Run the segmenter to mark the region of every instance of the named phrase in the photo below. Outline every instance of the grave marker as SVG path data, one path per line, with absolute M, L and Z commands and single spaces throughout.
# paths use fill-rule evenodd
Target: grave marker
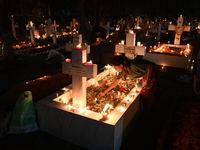
M 48 37 L 52 34 L 53 30 L 52 21 L 50 18 L 45 22 L 47 23 L 46 26 L 45 31 L 46 29 L 46 37 Z
M 11 21 L 12 31 L 13 33 L 13 37 L 16 38 L 16 28 L 20 27 L 18 26 L 20 25 L 15 24 L 13 15 L 12 14 Z
M 56 24 L 56 20 L 54 20 L 54 24 L 52 25 L 53 27 L 53 44 L 57 44 L 56 35 L 57 37 L 58 32 L 57 31 L 57 27 L 58 27 L 60 26 Z
M 190 29 L 190 26 L 183 26 L 183 18 L 181 14 L 179 18 L 178 16 L 177 25 L 170 25 L 168 26 L 168 30 L 172 30 L 176 32 L 175 33 L 174 44 L 180 45 L 181 36 L 184 31 L 188 31 L 189 33 Z
M 89 78 L 93 78 L 97 76 L 97 65 L 95 64 L 90 63 L 86 63 L 87 57 L 87 51 L 81 48 L 77 48 L 72 50 L 72 61 L 64 62 L 62 63 L 62 67 L 63 73 L 72 75 L 72 87 L 73 89 L 72 94 L 73 102 L 73 106 L 76 106 L 85 108 L 86 106 L 86 79 Z
M 83 44 L 82 41 L 82 34 L 73 34 L 73 43 L 66 43 L 66 51 L 71 51 L 75 48 L 76 48 L 77 45 L 81 45 L 82 48 L 87 50 L 87 53 L 90 53 L 90 45 L 85 44 L 87 43 Z
M 29 30 L 31 42 L 33 45 L 35 43 L 35 39 L 33 31 L 37 28 L 36 27 L 32 25 L 35 24 L 31 21 L 28 21 L 28 24 L 26 26 L 26 30 Z
M 135 54 L 140 55 L 144 55 L 145 53 L 146 48 L 143 46 L 135 46 L 136 33 L 135 35 L 135 33 L 127 33 L 126 36 L 126 45 L 122 44 L 123 43 L 117 44 L 115 46 L 115 52 L 118 53 L 125 53 L 125 56 L 129 58 L 129 59 L 133 59 L 135 56 Z

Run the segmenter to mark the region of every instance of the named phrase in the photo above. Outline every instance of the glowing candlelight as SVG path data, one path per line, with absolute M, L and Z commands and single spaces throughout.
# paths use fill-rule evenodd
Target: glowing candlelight
M 121 106 L 119 109 L 120 112 L 124 112 L 126 110 Z
M 141 42 L 137 42 L 137 46 L 141 46 Z
M 71 62 L 71 59 L 68 59 L 68 58 L 64 61 L 67 62 Z
M 124 45 L 124 40 L 121 40 L 121 44 Z
M 162 66 L 162 70 L 164 70 L 164 67 L 166 66 Z
M 121 54 L 117 52 L 117 53 L 114 54 L 118 56 L 120 55 L 121 55 Z
M 118 99 L 120 96 L 120 92 L 118 90 Z
M 110 104 L 106 104 L 104 107 L 103 112 L 106 112 L 110 106 Z
M 93 65 L 93 64 L 91 60 L 90 61 L 85 64 L 91 66 Z
M 78 44 L 76 47 L 76 49 L 81 50 L 82 50 L 81 44 Z
M 137 93 L 137 90 L 138 86 L 136 85 L 135 84 L 136 91 Z

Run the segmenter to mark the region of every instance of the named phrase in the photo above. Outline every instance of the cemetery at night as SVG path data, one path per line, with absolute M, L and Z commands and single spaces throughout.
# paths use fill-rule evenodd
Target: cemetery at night
M 182 149 L 195 150 L 200 150 L 200 35 L 200 15 L 199 11 L 200 1 L 194 0 L 189 2 L 176 0 L 172 1 L 149 1 L 145 0 L 139 1 L 123 0 L 112 1 L 78 0 L 59 0 L 55 1 L 39 0 L 1 0 L 0 5 L 0 139 L 0 149 L 14 149 L 18 150 L 37 149 L 118 150 L 178 150 Z

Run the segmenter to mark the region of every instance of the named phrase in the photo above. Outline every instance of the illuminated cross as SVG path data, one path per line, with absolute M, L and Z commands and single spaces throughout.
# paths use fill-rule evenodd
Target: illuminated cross
M 183 24 L 183 18 L 181 14 L 179 18 L 178 16 L 177 25 L 176 26 L 174 25 L 170 25 L 168 26 L 168 30 L 172 30 L 175 31 L 175 35 L 174 44 L 176 44 L 180 45 L 181 36 L 184 31 L 188 31 L 189 33 L 190 29 L 190 26 L 182 26 Z
M 145 54 L 146 48 L 143 46 L 139 45 L 135 46 L 136 37 L 136 33 L 130 32 L 131 33 L 127 33 L 126 36 L 126 45 L 123 44 L 125 43 L 120 43 L 115 45 L 115 52 L 118 53 L 124 53 L 127 58 L 132 59 L 134 58 L 136 54 L 139 55 L 143 55 Z
M 139 16 L 135 19 L 136 23 L 135 29 L 140 29 L 140 26 L 139 26 L 142 21 L 142 20 Z
M 35 42 L 34 33 L 33 32 L 36 28 L 36 27 L 32 25 L 35 24 L 31 21 L 28 21 L 28 24 L 26 26 L 26 30 L 29 30 L 31 41 L 32 44 L 36 43 Z
M 89 78 L 93 78 L 97 76 L 97 65 L 89 62 L 86 62 L 87 58 L 87 51 L 83 49 L 80 47 L 76 47 L 76 49 L 73 49 L 72 52 L 72 60 L 66 60 L 66 61 L 62 63 L 62 69 L 64 74 L 71 74 L 72 76 L 72 90 L 73 106 L 76 106 L 84 108 L 86 107 L 86 79 Z

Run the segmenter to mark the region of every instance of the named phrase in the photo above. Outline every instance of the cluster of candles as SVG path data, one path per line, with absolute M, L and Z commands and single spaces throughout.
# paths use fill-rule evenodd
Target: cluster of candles
M 164 46 L 165 45 L 160 45 L 160 42 L 158 42 L 158 46 L 154 45 L 154 47 L 150 46 L 149 52 L 151 53 L 153 49 L 154 52 L 158 52 L 163 53 L 165 51 Z M 187 44 L 185 50 L 184 51 L 182 50 L 178 53 L 181 55 L 184 53 L 185 58 L 186 57 L 190 54 L 191 50 L 190 48 L 190 44 Z M 173 51 L 175 50 L 170 50 L 171 53 L 175 52 Z
M 80 113 L 85 115 L 87 116 L 91 112 L 90 107 L 91 106 L 88 106 L 84 108 L 79 107 L 75 106 L 73 106 L 70 104 L 69 103 L 69 99 L 71 99 L 70 93 L 71 89 L 63 88 L 64 93 L 69 95 L 61 95 L 61 97 L 60 98 L 58 94 L 55 96 L 58 97 L 54 100 L 60 102 L 66 105 L 65 109 L 66 108 L 69 111 L 76 113 Z M 136 83 L 135 87 L 131 90 L 129 94 L 119 103 L 121 104 L 117 106 L 116 109 L 118 111 L 121 113 L 125 112 L 125 111 L 128 107 L 130 104 L 130 102 L 134 101 L 135 98 L 138 93 L 139 95 L 138 84 L 139 80 L 137 80 Z M 108 104 L 105 104 L 103 109 L 100 114 L 102 115 L 102 118 L 100 118 L 100 121 L 105 121 L 112 117 L 111 112 L 111 111 L 113 108 L 113 106 L 112 105 L 107 103 Z M 113 71 L 113 70 L 112 66 L 108 65 L 104 67 L 107 68 L 103 71 L 107 74 L 107 72 L 112 73 Z M 95 82 L 92 82 L 94 80 L 93 78 L 91 82 L 94 84 L 97 84 L 98 86 L 98 82 L 95 80 Z M 95 102 L 99 102 L 100 101 L 96 98 L 95 97 Z M 118 96 L 120 96 L 120 92 L 119 91 Z M 91 80 L 90 78 L 89 82 Z
M 93 65 L 93 62 L 91 60 L 85 63 L 83 64 L 91 66 Z M 64 60 L 66 61 L 65 62 L 71 63 L 72 61 L 72 60 L 68 58 Z

